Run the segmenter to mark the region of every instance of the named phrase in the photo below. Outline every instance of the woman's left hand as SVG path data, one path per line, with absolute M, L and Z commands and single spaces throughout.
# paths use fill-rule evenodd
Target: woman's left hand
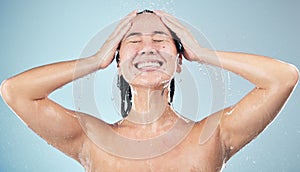
M 206 57 L 206 52 L 207 54 L 209 50 L 200 46 L 198 42 L 189 30 L 184 26 L 173 16 L 162 11 L 156 10 L 158 11 L 154 11 L 155 14 L 159 16 L 164 24 L 175 33 L 179 37 L 182 44 L 183 44 L 184 50 L 183 54 L 186 59 L 190 61 L 205 62 L 204 57 Z

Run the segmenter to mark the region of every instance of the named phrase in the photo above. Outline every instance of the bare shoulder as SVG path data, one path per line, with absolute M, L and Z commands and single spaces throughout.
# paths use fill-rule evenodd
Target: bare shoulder
M 195 123 L 194 128 L 194 132 L 197 133 L 198 141 L 199 144 L 204 144 L 210 140 L 213 139 L 217 139 L 221 141 L 220 139 L 221 135 L 222 121 L 223 116 L 230 111 L 230 108 L 226 108 L 219 111 L 213 113 L 208 116 L 200 121 Z
M 221 167 L 223 162 L 223 150 L 219 138 L 219 126 L 210 134 L 212 134 L 205 143 L 200 144 L 199 139 L 207 124 L 207 118 L 193 125 L 190 131 L 180 143 L 169 151 L 159 156 L 150 159 L 142 160 L 135 160 L 123 158 L 113 155 L 104 150 L 99 144 L 105 137 L 107 142 L 111 136 L 105 134 L 108 133 L 103 133 L 107 127 L 110 127 L 110 125 L 102 121 L 90 116 L 84 116 L 84 121 L 80 122 L 87 122 L 83 128 L 90 130 L 85 132 L 87 136 L 82 146 L 83 148 L 80 156 L 80 163 L 87 169 L 116 169 L 120 167 L 124 169 L 133 169 L 130 171 L 137 171 L 137 169 L 145 169 L 150 162 L 153 166 L 153 168 L 162 169 L 174 168 L 182 169 L 182 171 L 189 171 L 190 168 L 201 169 L 204 171 L 212 171 L 210 169 L 215 169 Z M 111 147 L 126 149 L 123 145 L 115 145 L 111 142 Z M 119 167 L 114 166 L 117 163 Z M 92 167 L 90 165 L 92 161 Z

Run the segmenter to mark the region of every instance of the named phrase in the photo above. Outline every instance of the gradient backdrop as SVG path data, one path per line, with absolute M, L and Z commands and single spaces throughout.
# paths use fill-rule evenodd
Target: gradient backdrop
M 300 30 L 300 1 L 294 0 L 276 0 L 236 1 L 230 0 L 226 1 L 198 1 L 166 0 L 144 1 L 137 0 L 83 1 L 59 0 L 46 1 L 30 0 L 24 1 L 10 0 L 1 0 L 0 5 L 0 56 L 1 60 L 0 67 L 0 81 L 23 71 L 39 65 L 78 58 L 86 43 L 98 32 L 106 26 L 118 20 L 134 9 L 162 9 L 186 21 L 203 32 L 215 49 L 220 50 L 246 52 L 270 56 L 293 64 L 300 68 L 300 54 L 299 50 Z M 261 135 L 233 157 L 226 165 L 225 172 L 282 171 L 300 171 L 300 102 L 299 98 L 300 90 L 298 86 L 280 114 L 275 120 Z M 0 172 L 84 172 L 83 168 L 76 162 L 50 146 L 30 130 L 19 119 L 6 105 L 0 98 Z M 51 97 L 68 108 L 73 108 L 72 91 L 72 85 L 68 85 Z M 230 98 L 232 102 L 237 101 L 244 94 L 244 84 L 232 82 L 232 87 L 237 95 Z

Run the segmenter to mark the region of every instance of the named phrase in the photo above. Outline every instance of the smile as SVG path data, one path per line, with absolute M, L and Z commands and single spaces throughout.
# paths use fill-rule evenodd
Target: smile
M 151 68 L 160 68 L 163 64 L 163 62 L 159 61 L 141 61 L 143 62 L 139 62 L 133 65 L 138 69 L 142 69 Z

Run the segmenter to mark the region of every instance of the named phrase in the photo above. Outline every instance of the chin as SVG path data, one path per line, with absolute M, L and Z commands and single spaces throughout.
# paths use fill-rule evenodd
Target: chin
M 148 76 L 142 75 L 140 76 L 135 78 L 133 82 L 130 83 L 130 85 L 135 86 L 149 88 L 156 88 L 161 89 L 165 87 L 165 86 L 169 84 L 172 78 L 170 76 L 166 75 L 162 76 L 163 75 L 156 75 L 152 74 L 154 75 L 146 75 Z

